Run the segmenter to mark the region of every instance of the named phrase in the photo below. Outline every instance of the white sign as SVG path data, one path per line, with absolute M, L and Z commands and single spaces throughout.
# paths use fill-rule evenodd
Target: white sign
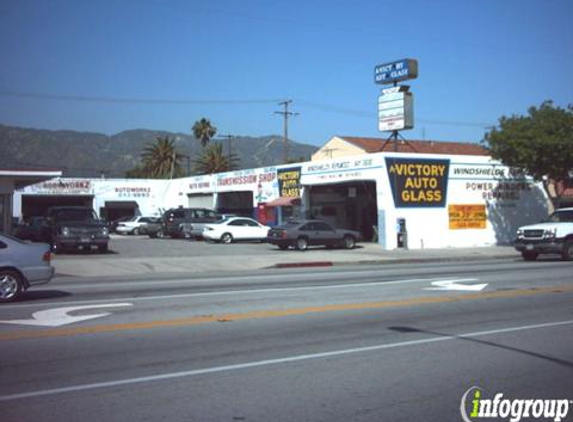
M 393 131 L 413 128 L 413 95 L 409 92 L 396 92 L 396 89 L 383 90 L 383 94 L 379 97 L 378 106 L 378 119 L 380 131 Z

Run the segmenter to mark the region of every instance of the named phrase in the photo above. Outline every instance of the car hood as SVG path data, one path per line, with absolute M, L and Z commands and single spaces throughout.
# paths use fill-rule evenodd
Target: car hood
M 55 224 L 58 226 L 75 227 L 102 227 L 106 226 L 106 224 L 98 221 L 93 220 L 91 221 L 59 221 Z
M 523 226 L 518 229 L 522 230 L 540 230 L 553 229 L 557 227 L 558 223 L 550 222 L 546 222 L 544 223 L 539 223 L 531 225 Z

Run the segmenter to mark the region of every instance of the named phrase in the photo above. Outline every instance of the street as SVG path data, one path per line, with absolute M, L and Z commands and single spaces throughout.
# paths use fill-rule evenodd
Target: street
M 0 401 L 2 421 L 294 421 L 461 421 L 461 399 L 470 388 L 478 386 L 487 399 L 500 392 L 510 399 L 573 399 L 573 282 L 571 262 L 549 261 L 491 260 L 471 262 L 400 264 L 380 266 L 350 266 L 282 271 L 263 270 L 224 275 L 204 273 L 187 277 L 149 274 L 118 279 L 58 277 L 46 286 L 29 291 L 24 301 L 0 307 L 0 334 L 1 350 Z

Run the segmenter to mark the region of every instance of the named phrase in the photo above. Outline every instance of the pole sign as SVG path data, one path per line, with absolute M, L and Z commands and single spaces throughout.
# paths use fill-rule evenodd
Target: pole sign
M 378 84 L 386 84 L 395 83 L 406 80 L 418 78 L 418 62 L 414 59 L 404 59 L 395 62 L 377 65 L 374 70 L 374 81 Z
M 407 91 L 407 86 L 400 86 L 383 89 L 378 101 L 378 119 L 380 131 L 394 131 L 406 129 L 411 129 L 414 127 L 413 106 L 413 94 Z

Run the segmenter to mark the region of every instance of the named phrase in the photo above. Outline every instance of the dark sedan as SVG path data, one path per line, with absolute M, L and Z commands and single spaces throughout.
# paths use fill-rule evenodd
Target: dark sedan
M 318 220 L 300 220 L 296 221 L 290 221 L 283 225 L 278 226 L 269 230 L 267 237 L 267 242 L 275 245 L 284 250 L 291 246 L 299 250 L 305 250 L 310 246 L 322 245 L 328 247 L 342 247 L 348 249 L 354 248 L 356 243 L 361 240 L 361 234 L 356 231 L 341 229 L 337 229 L 322 221 Z

